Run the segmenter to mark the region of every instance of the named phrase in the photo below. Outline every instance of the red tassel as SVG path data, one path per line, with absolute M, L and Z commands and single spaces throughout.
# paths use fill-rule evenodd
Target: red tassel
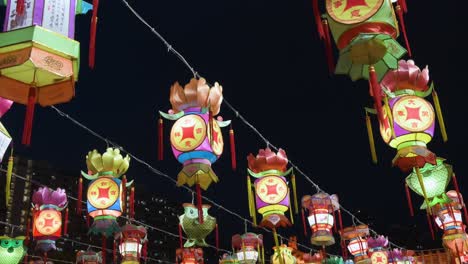
M 158 159 L 159 161 L 163 160 L 163 125 L 163 120 L 160 116 L 158 124 Z
M 231 126 L 229 133 L 230 137 L 230 143 L 231 157 L 231 161 L 232 169 L 235 170 L 236 170 L 237 165 L 236 154 L 236 148 L 235 144 L 234 131 Z
M 90 217 L 88 213 L 86 216 L 86 222 L 88 229 L 90 226 Z
M 431 218 L 429 214 L 430 213 L 425 214 L 427 215 L 427 220 L 431 234 L 433 240 L 435 240 L 435 237 L 432 223 Z
M 455 173 L 453 173 L 452 178 L 455 189 L 456 190 L 459 201 L 463 208 L 465 219 L 465 221 L 468 221 L 468 214 L 467 209 L 460 192 L 458 182 Z
M 69 215 L 68 217 L 69 212 L 68 208 L 66 208 L 65 213 L 64 228 L 64 236 L 67 236 L 68 234 L 68 219 Z
M 44 252 L 44 255 L 43 260 L 44 264 L 47 264 L 47 258 L 48 260 L 47 252 Z
M 127 209 L 127 189 L 126 184 L 127 186 L 127 180 L 125 175 L 123 175 L 122 180 L 122 198 L 121 196 L 122 202 L 122 211 L 125 213 Z
M 406 195 L 409 209 L 410 213 L 410 214 L 413 218 L 414 214 L 414 213 L 412 201 L 408 185 L 406 183 L 405 185 Z
M 143 246 L 142 253 L 144 262 L 145 261 L 147 260 L 147 246 L 148 242 L 145 242 Z
M 182 231 L 182 227 L 179 223 L 178 228 L 179 234 L 179 238 L 180 248 L 183 249 L 183 236 Z
M 96 42 L 97 22 L 98 18 L 97 17 L 99 2 L 99 0 L 93 0 L 93 10 L 91 22 L 90 36 L 89 53 L 89 67 L 94 70 L 95 62 L 95 46 Z
M 133 219 L 134 219 L 135 213 L 135 209 L 134 205 L 135 203 L 134 198 L 135 188 L 133 187 L 131 188 L 130 197 L 130 218 Z
M 78 183 L 78 191 L 77 196 L 78 196 L 77 200 L 76 211 L 78 215 L 81 215 L 82 213 L 82 198 L 83 184 L 83 180 L 81 176 L 80 177 Z
M 327 62 L 330 76 L 335 70 L 335 68 L 333 54 L 331 40 L 330 31 L 329 33 L 329 28 L 327 20 L 323 20 L 322 22 L 323 30 L 325 35 L 324 39 L 326 52 Z
M 404 18 L 403 13 L 403 9 L 399 6 L 401 5 L 397 5 L 396 8 L 396 12 L 397 12 L 401 28 L 405 42 L 406 48 L 408 52 L 409 57 L 412 57 L 412 54 L 407 35 L 407 33 Z
M 369 83 L 371 86 L 372 91 L 372 95 L 374 99 L 374 103 L 377 111 L 379 120 L 383 123 L 383 117 L 382 102 L 380 85 L 378 81 L 374 66 L 369 66 Z
M 31 87 L 29 90 L 28 100 L 26 109 L 26 113 L 23 131 L 22 144 L 29 146 L 31 142 L 31 138 L 33 122 L 35 105 L 36 104 L 37 92 L 35 87 Z
M 342 219 L 341 210 L 338 210 L 338 215 L 340 227 L 340 235 L 341 235 L 343 230 L 343 226 Z
M 25 253 L 23 264 L 27 264 L 28 262 L 28 255 L 26 251 L 26 255 Z
M 218 224 L 216 224 L 215 231 L 215 236 L 216 250 L 218 254 L 219 251 L 219 233 Z
M 341 244 L 342 254 L 343 259 L 347 259 L 348 254 L 347 253 L 346 245 L 344 240 L 341 240 Z
M 117 242 L 114 238 L 113 247 L 113 263 L 116 263 L 117 261 Z
M 400 5 L 404 13 L 407 13 L 408 11 L 406 0 L 398 0 L 398 5 Z
M 323 39 L 324 37 L 324 33 L 322 25 L 321 20 L 320 12 L 318 4 L 318 0 L 312 0 L 313 7 L 313 11 L 316 25 L 317 29 L 317 31 L 319 34 L 320 39 Z
M 334 209 L 332 205 L 331 207 L 332 213 L 333 214 L 333 218 L 336 219 L 336 214 Z M 338 228 L 336 223 L 335 221 L 334 228 L 334 232 L 337 233 L 338 233 Z
M 106 243 L 107 241 L 105 240 L 107 240 L 106 236 L 103 235 L 102 238 L 102 263 L 106 263 L 106 257 L 107 249 L 106 251 L 107 247 Z
M 16 7 L 16 11 L 17 15 L 23 15 L 25 11 L 25 0 L 17 0 Z
M 305 215 L 305 209 L 303 209 L 301 210 L 302 220 L 303 224 L 304 236 L 307 236 L 307 229 Z
M 201 189 L 199 184 L 197 182 L 196 186 L 197 202 L 199 223 L 202 224 L 203 224 L 203 217 L 202 204 Z

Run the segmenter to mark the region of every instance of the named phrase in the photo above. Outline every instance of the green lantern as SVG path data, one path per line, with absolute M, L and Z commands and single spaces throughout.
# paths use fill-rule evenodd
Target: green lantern
M 426 209 L 428 203 L 430 208 L 431 207 L 438 203 L 443 203 L 450 202 L 450 199 L 445 195 L 445 190 L 452 176 L 452 166 L 444 163 L 444 158 L 437 158 L 436 165 L 433 165 L 427 162 L 424 167 L 419 169 L 419 174 L 416 169 L 413 169 L 413 172 L 406 178 L 406 182 L 410 189 L 419 195 L 424 197 L 425 201 L 420 208 Z
M 0 236 L 0 262 L 3 264 L 18 264 L 27 252 L 26 248 L 23 243 L 25 239 L 24 235 L 13 238 L 8 237 L 10 236 Z

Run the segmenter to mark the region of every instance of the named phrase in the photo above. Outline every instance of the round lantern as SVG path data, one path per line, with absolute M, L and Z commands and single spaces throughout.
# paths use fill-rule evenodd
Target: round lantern
M 276 247 L 278 246 L 272 247 L 275 252 L 271 257 L 270 263 L 274 264 L 295 264 L 297 263 L 296 259 L 292 254 L 292 248 L 282 244 L 283 245 Z
M 67 197 L 64 189 L 57 188 L 55 191 L 46 187 L 41 187 L 32 195 L 33 209 L 34 210 L 33 217 L 33 237 L 36 242 L 36 249 L 45 253 L 51 250 L 56 250 L 55 241 L 61 237 L 62 227 L 62 216 L 61 211 L 65 209 L 67 205 Z
M 88 186 L 87 195 L 87 209 L 88 213 L 94 220 L 89 232 L 95 234 L 101 234 L 108 237 L 120 229 L 115 219 L 122 214 L 123 208 L 123 200 L 125 199 L 126 189 L 132 182 L 127 184 L 119 179 L 128 169 L 130 160 L 128 155 L 124 158 L 120 153 L 119 149 L 108 148 L 102 155 L 96 150 L 90 151 L 86 157 L 86 161 L 88 173 L 82 172 L 83 177 L 91 181 Z
M 367 242 L 368 242 L 369 252 L 369 256 L 372 264 L 387 264 L 388 262 L 388 253 L 386 249 L 388 245 L 388 239 L 383 236 L 379 236 L 375 238 L 369 238 Z
M 200 248 L 180 248 L 176 250 L 176 263 L 179 264 L 202 264 L 204 263 L 203 254 L 203 250 Z
M 101 264 L 102 262 L 101 252 L 87 251 L 82 251 L 82 250 L 77 252 L 76 263 L 77 264 Z
M 237 234 L 232 237 L 232 246 L 235 251 L 238 262 L 244 264 L 252 264 L 256 263 L 260 256 L 261 250 L 263 253 L 263 236 L 252 233 L 246 233 L 242 235 Z
M 20 236 L 13 238 L 6 236 L 0 236 L 0 259 L 2 264 L 16 264 L 20 263 L 21 259 L 27 254 L 27 249 L 24 244 L 25 236 Z
M 218 121 L 212 117 L 216 115 L 220 112 L 220 106 L 223 99 L 222 94 L 222 86 L 216 83 L 210 88 L 203 78 L 198 79 L 193 78 L 183 89 L 177 82 L 171 87 L 170 98 L 172 108 L 168 113 L 160 112 L 161 116 L 167 119 L 176 121 L 172 127 L 170 134 L 170 139 L 173 153 L 177 160 L 183 165 L 183 169 L 179 173 L 177 179 L 177 186 L 181 186 L 185 184 L 189 186 L 196 185 L 198 205 L 201 212 L 201 189 L 206 190 L 210 186 L 212 182 L 219 182 L 218 177 L 210 166 L 219 158 L 223 151 L 224 143 L 221 128 L 230 124 L 230 121 L 222 121 L 220 116 Z
M 358 264 L 364 264 L 371 263 L 368 254 L 368 247 L 367 238 L 366 238 L 369 234 L 369 230 L 367 225 L 358 225 L 360 226 L 355 226 L 344 228 L 341 235 L 342 239 L 349 241 L 347 247 L 349 251 L 354 257 L 354 262 Z
M 120 240 L 119 249 L 122 259 L 121 264 L 140 264 L 140 258 L 146 258 L 146 254 L 147 232 L 145 228 L 141 226 L 131 225 L 133 224 L 127 224 L 121 228 L 121 232 L 116 235 L 115 238 L 116 240 Z
M 334 222 L 333 212 L 339 209 L 339 204 L 336 200 L 331 198 L 333 197 L 325 193 L 318 193 L 312 196 L 308 195 L 303 197 L 302 200 L 302 205 L 304 209 L 308 210 L 309 214 L 308 219 L 309 224 L 312 231 L 311 242 L 313 245 L 324 246 L 328 246 L 334 244 L 335 242 L 332 231 L 333 226 Z

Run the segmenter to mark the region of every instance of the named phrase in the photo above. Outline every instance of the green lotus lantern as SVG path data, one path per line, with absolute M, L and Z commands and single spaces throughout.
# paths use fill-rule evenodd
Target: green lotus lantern
M 25 247 L 23 243 L 25 238 L 24 236 L 14 237 L 16 238 L 11 238 L 8 236 L 0 236 L 0 262 L 3 264 L 18 264 L 27 252 Z
M 425 201 L 420 208 L 424 210 L 427 208 L 427 203 L 431 207 L 439 203 L 443 203 L 450 202 L 449 198 L 445 195 L 445 190 L 452 176 L 452 166 L 444 163 L 444 159 L 440 158 L 437 158 L 435 166 L 427 162 L 423 168 L 419 169 L 419 175 L 414 168 L 412 173 L 406 178 L 406 182 L 409 188 L 419 195 L 425 198 Z

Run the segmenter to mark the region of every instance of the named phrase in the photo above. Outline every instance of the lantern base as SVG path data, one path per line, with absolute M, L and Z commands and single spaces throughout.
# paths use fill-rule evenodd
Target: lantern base
M 369 79 L 369 74 L 368 69 L 371 64 L 375 67 L 378 79 L 380 81 L 389 69 L 396 69 L 398 66 L 398 61 L 407 51 L 394 39 L 390 35 L 384 34 L 359 34 L 347 47 L 341 50 L 335 72 L 335 74 L 342 74 L 349 75 L 353 81 L 361 79 Z
M 200 186 L 203 190 L 207 190 L 212 182 L 217 182 L 220 180 L 214 172 L 209 164 L 199 163 L 192 163 L 187 165 L 184 165 L 183 169 L 179 172 L 177 180 L 177 186 L 181 186 L 185 184 L 191 187 L 196 184 L 200 184 Z
M 105 236 L 106 237 L 110 237 L 115 233 L 120 231 L 120 228 L 117 222 L 115 217 L 111 216 L 99 216 L 94 218 L 94 221 L 88 232 L 88 234 L 98 235 L 100 234 Z
M 406 147 L 408 148 L 399 149 L 396 155 L 392 161 L 392 165 L 399 167 L 403 172 L 407 172 L 411 170 L 416 167 L 423 168 L 427 164 L 437 165 L 437 156 L 432 152 L 425 147 L 415 145 L 417 146 Z
M 55 240 L 49 239 L 40 239 L 42 240 L 37 240 L 35 250 L 37 251 L 46 252 L 57 249 L 56 247 Z
M 266 215 L 262 220 L 259 225 L 261 227 L 265 227 L 271 229 L 279 227 L 287 227 L 292 225 L 288 218 L 281 214 L 278 214 L 274 213 L 272 214 Z
M 335 240 L 333 236 L 329 232 L 322 230 L 314 232 L 311 238 L 311 244 L 319 246 L 329 246 L 335 244 Z

